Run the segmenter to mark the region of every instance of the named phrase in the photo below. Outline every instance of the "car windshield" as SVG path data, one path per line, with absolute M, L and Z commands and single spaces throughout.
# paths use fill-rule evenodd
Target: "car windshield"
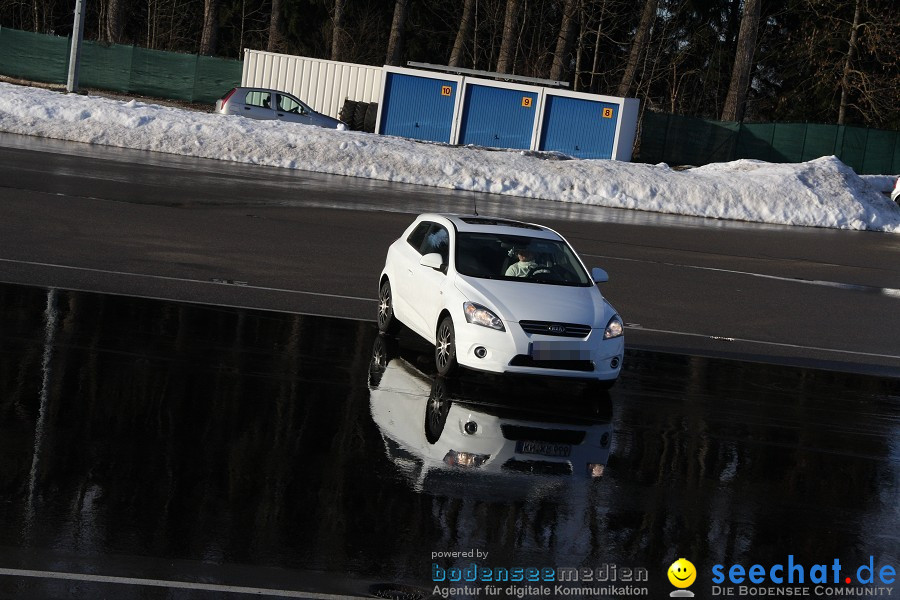
M 520 281 L 544 284 L 592 287 L 593 282 L 571 249 L 564 241 L 484 232 L 462 232 L 457 235 L 455 259 L 457 271 L 463 275 L 480 278 Z

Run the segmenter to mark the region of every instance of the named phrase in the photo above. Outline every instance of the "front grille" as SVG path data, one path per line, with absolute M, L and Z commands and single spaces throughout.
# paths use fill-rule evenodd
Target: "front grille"
M 514 459 L 510 459 L 502 465 L 501 469 L 505 471 L 519 473 L 525 473 L 539 475 L 572 475 L 573 469 L 571 463 L 567 462 L 535 461 Z
M 520 321 L 520 325 L 525 332 L 531 334 L 538 334 L 552 336 L 578 338 L 585 338 L 591 333 L 591 328 L 589 325 L 566 323 L 538 321 Z
M 503 424 L 500 428 L 505 439 L 513 440 L 536 441 L 577 445 L 583 442 L 585 435 L 585 431 L 572 430 L 548 429 L 507 424 Z
M 594 372 L 594 365 L 593 361 L 587 360 L 536 360 L 527 355 L 517 355 L 510 361 L 509 365 L 512 366 L 553 369 L 573 371 L 590 372 Z

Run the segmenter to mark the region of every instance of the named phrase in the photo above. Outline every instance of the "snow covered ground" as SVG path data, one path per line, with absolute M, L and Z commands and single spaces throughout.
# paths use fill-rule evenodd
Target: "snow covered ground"
M 799 164 L 780 164 L 743 160 L 675 172 L 666 165 L 633 164 L 607 160 L 570 160 L 551 154 L 491 150 L 416 142 L 400 138 L 219 115 L 129 101 L 66 94 L 40 89 L 0 83 L 0 131 L 146 150 L 441 187 L 674 214 L 767 223 L 900 233 L 900 208 L 880 192 L 891 188 L 893 176 L 861 177 L 835 157 L 826 157 Z

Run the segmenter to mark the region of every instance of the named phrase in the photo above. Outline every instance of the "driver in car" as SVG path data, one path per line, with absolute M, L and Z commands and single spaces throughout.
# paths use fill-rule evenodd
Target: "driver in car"
M 511 264 L 505 272 L 505 276 L 510 277 L 528 277 L 538 266 L 534 259 L 534 254 L 530 249 L 522 247 L 513 249 L 518 258 L 518 262 Z

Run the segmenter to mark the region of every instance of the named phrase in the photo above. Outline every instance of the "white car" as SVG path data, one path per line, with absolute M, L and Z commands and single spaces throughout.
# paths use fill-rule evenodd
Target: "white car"
M 624 350 L 624 322 L 594 284 L 609 280 L 605 271 L 596 267 L 590 274 L 561 234 L 540 225 L 473 215 L 426 214 L 420 215 L 390 247 L 379 283 L 378 327 L 383 332 L 392 333 L 401 323 L 435 346 L 435 364 L 440 375 L 450 374 L 458 364 L 472 369 L 500 373 L 536 374 L 592 380 L 602 387 L 613 385 L 621 370 Z
M 900 204 L 900 178 L 899 176 L 895 182 L 894 190 L 893 188 L 890 196 L 892 200 L 898 204 Z

